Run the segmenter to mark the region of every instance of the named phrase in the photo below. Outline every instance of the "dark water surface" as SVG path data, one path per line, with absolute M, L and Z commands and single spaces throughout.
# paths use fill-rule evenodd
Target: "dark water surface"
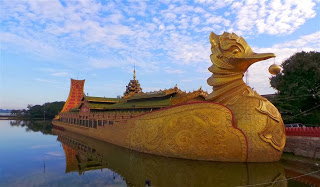
M 55 129 L 51 130 L 51 123 L 42 121 L 30 122 L 0 120 L 0 186 L 144 186 L 149 183 L 153 186 L 251 186 L 259 184 L 258 186 L 320 186 L 320 174 L 316 173 L 307 176 L 297 177 L 320 169 L 312 160 L 304 159 L 289 155 L 285 156 L 281 162 L 269 163 L 228 163 L 195 161 L 169 158 L 140 153 L 90 138 L 72 133 Z

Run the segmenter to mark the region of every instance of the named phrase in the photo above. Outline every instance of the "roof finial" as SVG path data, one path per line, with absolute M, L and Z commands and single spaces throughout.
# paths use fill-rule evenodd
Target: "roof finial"
M 136 76 L 135 65 L 135 61 L 134 63 L 134 75 L 133 76 L 134 80 L 136 80 Z

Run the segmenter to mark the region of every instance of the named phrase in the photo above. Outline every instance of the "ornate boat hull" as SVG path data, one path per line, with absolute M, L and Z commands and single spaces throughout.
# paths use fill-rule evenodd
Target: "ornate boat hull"
M 234 126 L 233 115 L 231 111 L 225 106 L 211 102 L 195 102 L 172 107 L 165 108 L 127 119 L 121 119 L 122 117 L 118 115 L 118 121 L 111 125 L 97 126 L 97 128 L 90 128 L 54 120 L 53 125 L 58 128 L 84 135 L 136 151 L 169 157 L 198 160 L 215 161 L 240 162 L 251 162 L 248 158 L 248 144 L 247 137 L 243 131 Z M 268 162 L 280 160 L 281 153 L 279 152 L 280 156 L 270 157 L 267 153 L 265 158 L 261 157 L 253 162 Z M 106 117 L 98 119 L 112 120 L 110 115 L 103 115 Z M 260 141 L 261 144 L 267 144 L 267 142 Z
M 196 102 L 172 107 L 165 108 L 127 119 L 116 121 L 113 125 L 97 126 L 97 128 L 92 128 L 80 126 L 55 120 L 53 121 L 53 125 L 60 128 L 87 136 L 105 141 L 126 148 L 141 152 L 170 157 L 199 160 L 217 161 L 246 162 L 248 157 L 247 148 L 247 142 L 246 137 L 242 131 L 233 125 L 233 116 L 231 111 L 225 106 L 211 102 Z

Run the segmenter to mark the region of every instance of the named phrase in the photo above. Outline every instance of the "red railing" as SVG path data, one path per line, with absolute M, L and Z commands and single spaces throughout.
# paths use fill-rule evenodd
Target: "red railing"
M 320 127 L 286 127 L 285 129 L 287 137 L 288 136 L 303 136 L 316 137 L 320 137 Z

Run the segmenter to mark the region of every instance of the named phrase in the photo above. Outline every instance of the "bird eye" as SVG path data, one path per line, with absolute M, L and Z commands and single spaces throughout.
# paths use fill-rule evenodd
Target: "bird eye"
M 231 53 L 236 54 L 240 51 L 238 49 L 234 49 L 236 50 L 232 50 L 234 51 Z

